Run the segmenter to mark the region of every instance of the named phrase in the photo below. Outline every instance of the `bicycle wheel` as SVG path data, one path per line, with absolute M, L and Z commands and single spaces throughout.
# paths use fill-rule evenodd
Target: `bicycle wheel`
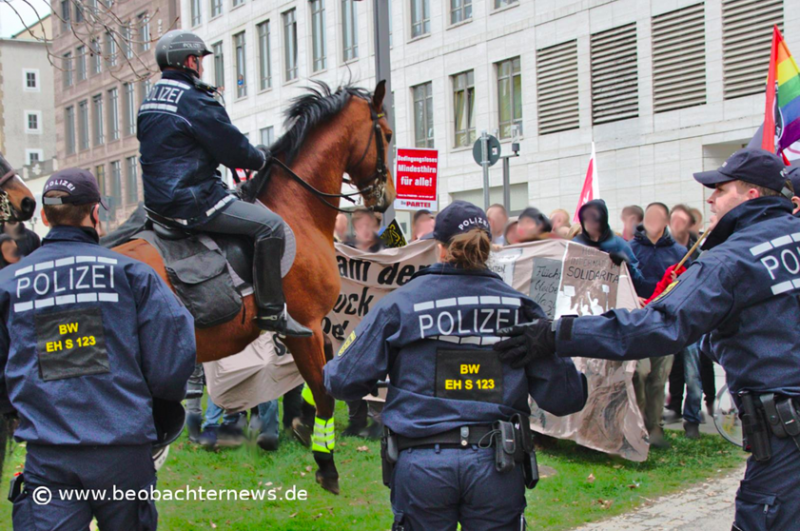
M 723 385 L 716 397 L 714 405 L 714 424 L 717 430 L 724 439 L 733 444 L 741 448 L 743 447 L 743 436 L 741 422 L 739 418 L 739 412 L 731 394 L 728 390 L 727 385 Z

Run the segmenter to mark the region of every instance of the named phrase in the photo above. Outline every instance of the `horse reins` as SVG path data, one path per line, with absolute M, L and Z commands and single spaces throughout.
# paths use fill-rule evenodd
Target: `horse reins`
M 376 169 L 363 184 L 372 183 L 365 188 L 351 193 L 330 194 L 317 189 L 299 176 L 279 159 L 273 158 L 272 162 L 282 168 L 289 176 L 314 195 L 326 206 L 340 212 L 349 212 L 348 210 L 337 207 L 326 200 L 327 198 L 336 199 L 344 199 L 356 203 L 351 197 L 366 194 L 375 194 L 377 198 L 381 192 L 381 186 L 387 182 L 388 176 L 388 169 L 385 163 L 385 149 L 383 143 L 383 134 L 378 121 L 385 115 L 381 113 L 377 113 L 370 104 L 370 111 L 373 124 L 367 145 L 362 155 L 355 166 L 360 165 L 366 157 L 370 149 L 373 139 L 376 139 Z M 255 196 L 259 195 L 267 179 L 266 176 L 259 185 Z M 346 179 L 342 182 L 355 186 L 354 181 Z
M 17 174 L 13 169 L 4 174 L 0 179 L 0 221 L 9 221 L 12 217 L 11 204 L 7 192 L 2 187 Z

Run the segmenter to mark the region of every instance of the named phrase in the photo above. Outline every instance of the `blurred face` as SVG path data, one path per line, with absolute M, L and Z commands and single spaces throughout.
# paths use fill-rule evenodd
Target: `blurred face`
M 668 223 L 668 216 L 664 209 L 658 205 L 654 205 L 646 210 L 643 222 L 646 231 L 649 235 L 658 236 L 662 234 Z
M 591 239 L 596 240 L 600 238 L 602 230 L 600 220 L 600 213 L 594 208 L 591 207 L 584 210 L 582 218 L 583 220 L 583 226 L 587 234 Z
M 556 212 L 551 215 L 550 219 L 554 231 L 555 231 L 562 227 L 569 226 L 569 221 L 568 217 L 565 213 L 561 212 Z
M 519 242 L 520 240 L 517 234 L 517 227 L 518 223 L 514 221 L 508 228 L 505 234 L 506 244 L 511 245 Z
M 435 224 L 435 217 L 428 217 L 419 219 L 414 229 L 414 234 L 417 239 L 421 238 L 421 237 L 433 232 Z
M 505 227 L 508 221 L 508 217 L 502 209 L 498 208 L 490 208 L 487 213 L 487 217 L 490 224 L 492 235 L 496 237 L 502 234 Z
M 623 216 L 622 214 L 621 219 L 625 228 L 632 232 L 636 227 L 640 221 L 636 214 L 628 214 Z
M 717 184 L 714 191 L 707 201 L 709 203 L 711 211 L 714 215 L 711 220 L 711 227 L 715 226 L 720 219 L 731 210 L 748 200 L 760 197 L 759 191 L 745 186 L 737 185 L 736 180 L 723 183 Z
M 346 215 L 339 213 L 336 218 L 334 230 L 335 234 L 341 239 L 343 239 L 347 232 L 348 223 L 348 219 Z
M 20 258 L 18 254 L 18 250 L 16 242 L 12 241 L 4 241 L 0 247 L 4 261 L 9 264 L 14 264 L 19 262 Z
M 376 218 L 371 215 L 363 215 L 355 220 L 353 224 L 356 240 L 362 242 L 370 242 L 374 240 L 376 231 L 378 230 L 379 224 Z
M 517 223 L 516 231 L 519 241 L 529 241 L 542 234 L 541 225 L 531 218 L 525 217 L 519 219 Z
M 684 235 L 691 229 L 691 219 L 686 213 L 680 210 L 676 210 L 671 214 L 670 221 L 670 231 L 675 235 Z

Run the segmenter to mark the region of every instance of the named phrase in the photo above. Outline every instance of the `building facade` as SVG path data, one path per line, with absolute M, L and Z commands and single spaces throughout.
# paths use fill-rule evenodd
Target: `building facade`
M 176 0 L 138 0 L 102 5 L 86 1 L 82 10 L 78 9 L 78 2 L 63 0 L 52 4 L 52 9 L 60 15 L 53 22 L 54 39 L 50 52 L 59 67 L 55 77 L 55 94 L 58 164 L 60 168 L 80 167 L 91 171 L 98 179 L 102 193 L 110 200 L 109 225 L 110 229 L 126 219 L 142 198 L 142 192 L 136 124 L 137 109 L 157 77 L 154 54 L 155 42 L 164 32 L 180 27 L 179 6 Z M 108 15 L 108 9 L 113 10 L 113 15 Z
M 53 68 L 48 59 L 46 35 L 50 35 L 51 17 L 47 16 L 34 26 L 0 41 L 0 150 L 15 169 L 56 157 L 56 128 L 53 120 L 54 102 Z
M 520 157 L 511 160 L 511 207 L 515 212 L 530 204 L 548 212 L 556 208 L 576 209 L 593 141 L 596 145 L 600 193 L 609 206 L 612 224 L 616 226 L 623 206 L 661 201 L 671 206 L 680 202 L 703 209 L 706 192 L 692 180 L 691 173 L 716 167 L 733 151 L 749 141 L 764 117 L 764 89 L 773 25 L 778 25 L 787 37 L 789 47 L 800 51 L 800 13 L 783 0 L 391 0 L 392 78 L 396 146 L 431 147 L 440 151 L 439 208 L 458 198 L 482 204 L 482 171 L 472 158 L 472 144 L 483 129 L 498 136 L 506 154 L 514 138 L 520 142 Z M 333 85 L 351 79 L 366 87 L 374 87 L 372 1 L 334 0 L 182 0 L 183 27 L 200 33 L 216 53 L 206 60 L 207 81 L 224 87 L 230 117 L 254 143 L 267 143 L 283 132 L 281 112 L 311 79 L 321 79 Z M 490 169 L 491 202 L 502 200 L 500 164 Z

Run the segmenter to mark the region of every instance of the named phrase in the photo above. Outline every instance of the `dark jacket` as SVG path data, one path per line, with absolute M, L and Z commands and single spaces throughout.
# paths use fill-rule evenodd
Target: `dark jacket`
M 17 411 L 21 421 L 14 438 L 31 443 L 57 445 L 134 445 L 147 444 L 157 439 L 152 414 L 153 397 L 176 402 L 184 399 L 186 383 L 194 368 L 196 354 L 193 318 L 150 266 L 97 245 L 97 233 L 73 227 L 55 227 L 47 235 L 41 248 L 19 262 L 0 271 L 0 372 L 0 412 Z
M 800 319 L 798 271 L 800 252 L 791 235 L 800 234 L 800 219 L 791 215 L 791 203 L 782 197 L 764 197 L 746 201 L 723 216 L 704 244 L 705 252 L 658 298 L 642 310 L 612 310 L 600 316 L 579 317 L 568 329 L 560 322 L 557 334 L 557 351 L 560 356 L 575 356 L 619 360 L 639 359 L 672 354 L 698 341 L 707 333 L 702 350 L 724 367 L 730 390 L 735 395 L 743 389 L 758 393 L 773 392 L 800 398 L 800 329 L 795 325 Z
M 229 197 L 221 176 L 217 171 L 218 166 L 258 170 L 264 165 L 265 158 L 231 122 L 225 109 L 207 92 L 196 88 L 190 75 L 175 71 L 165 71 L 139 108 L 137 136 L 140 147 L 145 206 L 164 216 L 187 221 L 191 224 L 201 223 L 216 215 Z
M 588 202 L 581 207 L 579 211 L 579 217 L 582 230 L 572 241 L 596 248 L 607 253 L 621 253 L 628 257 L 628 268 L 632 278 L 631 278 L 637 291 L 643 279 L 638 261 L 636 256 L 632 251 L 628 243 L 621 237 L 615 234 L 610 227 L 608 220 L 608 211 L 605 202 L 601 199 L 597 199 Z M 584 220 L 583 216 L 587 208 L 592 207 L 599 211 L 600 215 L 600 223 L 603 228 L 602 234 L 598 241 L 593 241 L 586 232 L 584 225 Z
M 664 228 L 664 233 L 654 245 L 647 236 L 641 224 L 637 229 L 633 239 L 629 243 L 631 249 L 639 261 L 639 267 L 643 278 L 641 283 L 636 286 L 637 293 L 640 297 L 649 298 L 668 267 L 677 264 L 687 252 L 686 248 L 674 241 L 669 232 L 668 228 Z
M 388 375 L 390 382 L 382 416 L 386 426 L 402 436 L 420 438 L 466 425 L 488 425 L 497 420 L 505 420 L 517 413 L 530 414 L 528 395 L 543 409 L 557 415 L 567 415 L 581 410 L 587 398 L 586 380 L 570 360 L 552 358 L 533 362 L 524 369 L 513 369 L 500 361 L 490 345 L 497 341 L 496 329 L 546 316 L 540 306 L 508 285 L 495 273 L 488 271 L 466 271 L 447 264 L 436 264 L 418 273 L 406 284 L 386 296 L 370 311 L 343 345 L 336 358 L 324 366 L 325 389 L 338 400 L 360 400 Z M 467 374 L 464 367 L 473 368 Z

